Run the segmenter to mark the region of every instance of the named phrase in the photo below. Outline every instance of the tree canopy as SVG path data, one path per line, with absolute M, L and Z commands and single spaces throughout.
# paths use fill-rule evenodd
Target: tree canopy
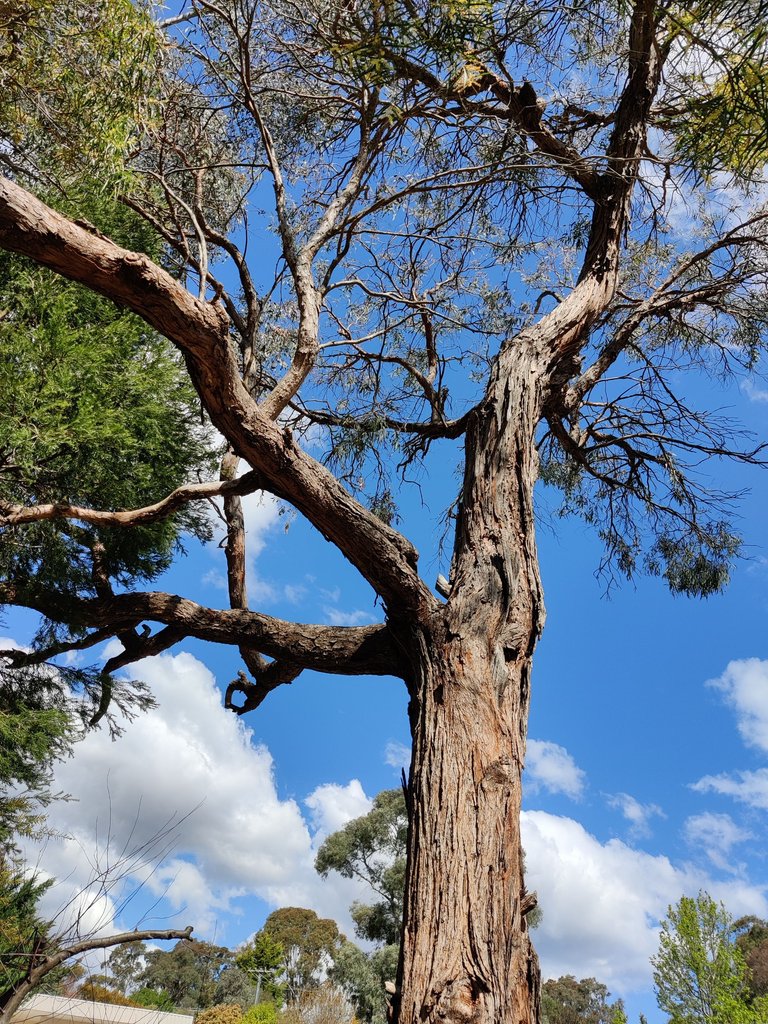
M 768 1002 L 764 999 L 753 1000 L 749 994 L 747 966 L 742 951 L 734 941 L 733 920 L 723 905 L 717 903 L 706 893 L 700 892 L 696 898 L 683 896 L 675 907 L 670 907 L 662 927 L 658 953 L 652 960 L 658 1004 L 669 1016 L 672 1024 L 760 1024 L 768 1011 Z
M 226 691 L 226 706 L 243 715 L 302 672 L 394 675 L 408 687 L 413 753 L 407 785 L 410 818 L 400 961 L 393 1015 L 398 1022 L 538 1020 L 538 967 L 529 932 L 518 819 L 533 655 L 545 619 L 535 542 L 537 480 L 560 492 L 562 515 L 581 515 L 601 537 L 607 578 L 649 570 L 682 595 L 706 596 L 723 588 L 740 546 L 733 500 L 709 472 L 719 459 L 763 465 L 766 446 L 717 411 L 696 407 L 688 382 L 752 374 L 766 351 L 768 211 L 747 193 L 767 160 L 768 41 L 758 0 L 698 4 L 490 2 L 349 4 L 192 0 L 169 22 L 150 25 L 145 9 L 115 0 L 66 12 L 42 0 L 0 17 L 7 52 L 0 193 L 0 247 L 75 282 L 54 318 L 29 300 L 29 263 L 17 263 L 19 348 L 6 370 L 40 428 L 3 425 L 1 602 L 38 611 L 44 621 L 33 652 L 3 655 L 12 673 L 117 636 L 125 650 L 84 681 L 99 696 L 92 722 L 119 698 L 119 669 L 192 637 L 235 647 L 245 666 Z M 377 595 L 383 618 L 366 627 L 286 622 L 251 609 L 246 584 L 242 496 L 259 488 L 294 509 L 344 556 Z M 428 465 L 437 446 L 451 447 L 462 476 L 447 516 L 453 536 L 436 586 L 422 576 L 399 502 L 401 481 Z M 191 596 L 145 589 L 172 557 L 184 528 L 204 533 L 201 510 L 212 497 L 222 501 L 229 608 L 210 608 Z M 68 190 L 73 166 L 94 168 L 93 150 L 110 154 L 91 191 L 119 201 L 151 227 L 156 246 L 144 246 L 104 212 L 84 220 L 84 197 Z M 40 142 L 41 110 L 70 135 L 71 153 Z M 33 48 L 51 36 L 51 81 L 39 75 Z M 72 76 L 80 46 L 104 76 Z M 101 377 L 120 391 L 121 415 L 109 412 Z M 219 466 L 210 468 L 209 423 L 222 436 Z M 94 324 L 94 344 L 82 351 L 74 337 L 83 323 Z M 688 202 L 695 223 L 681 232 L 674 205 Z M 35 359 L 37 332 L 60 377 Z M 90 454 L 82 465 L 67 439 Z M 89 27 L 71 45 L 72 25 Z
M 407 816 L 404 796 L 401 789 L 383 791 L 375 796 L 371 811 L 353 820 L 323 841 L 315 861 L 316 870 L 325 878 L 331 870 L 349 878 L 356 876 L 368 884 L 381 899 L 372 905 L 356 902 L 350 908 L 359 938 L 392 945 L 398 942 L 402 918 L 407 830 Z

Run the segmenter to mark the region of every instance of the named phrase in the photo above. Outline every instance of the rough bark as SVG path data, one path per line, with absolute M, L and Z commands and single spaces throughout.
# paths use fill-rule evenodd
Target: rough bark
M 298 659 L 307 667 L 340 672 L 387 671 L 405 678 L 410 689 L 413 750 L 409 791 L 411 815 L 403 940 L 395 1017 L 400 1024 L 538 1024 L 538 968 L 526 929 L 519 823 L 532 656 L 544 615 L 535 548 L 532 497 L 536 473 L 535 430 L 547 413 L 563 414 L 588 333 L 614 294 L 629 205 L 663 56 L 654 40 L 656 9 L 650 0 L 637 0 L 630 19 L 627 82 L 611 119 L 612 135 L 602 159 L 584 159 L 545 129 L 532 90 L 492 78 L 482 84 L 496 100 L 489 112 L 523 128 L 532 145 L 573 181 L 593 203 L 593 218 L 581 275 L 571 293 L 537 323 L 501 345 L 483 400 L 466 419 L 466 464 L 448 601 L 440 606 L 418 575 L 413 545 L 357 503 L 331 474 L 300 449 L 274 419 L 311 367 L 313 339 L 306 339 L 277 398 L 257 405 L 239 377 L 222 306 L 197 300 L 150 262 L 62 218 L 10 182 L 0 180 L 0 246 L 24 254 L 136 311 L 180 348 L 207 413 L 237 454 L 259 474 L 265 488 L 293 505 L 354 564 L 384 601 L 388 625 L 353 631 L 283 622 L 239 608 L 220 613 L 170 595 L 119 595 L 110 599 L 68 601 L 68 612 L 90 627 L 154 620 L 181 634 L 252 648 L 275 658 Z M 298 293 L 310 294 L 313 282 L 297 264 L 293 268 Z M 404 71 L 438 91 L 444 86 L 408 64 Z M 314 309 L 307 303 L 302 323 L 314 325 Z M 238 588 L 233 604 L 246 603 Z
M 529 702 L 531 657 L 543 624 L 544 612 L 534 542 L 532 495 L 536 472 L 534 433 L 541 401 L 541 359 L 532 343 L 513 349 L 514 374 L 496 377 L 468 433 L 466 469 L 448 605 L 415 638 L 416 675 L 411 710 L 413 753 L 411 772 L 411 817 L 398 1024 L 445 1021 L 457 1024 L 532 1024 L 538 1020 L 538 963 L 526 930 L 520 830 L 521 783 Z

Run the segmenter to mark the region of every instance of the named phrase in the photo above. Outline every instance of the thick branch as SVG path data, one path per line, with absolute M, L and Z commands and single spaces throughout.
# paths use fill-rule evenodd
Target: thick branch
M 243 609 L 218 610 L 202 606 L 185 598 L 161 592 L 128 593 L 106 598 L 78 598 L 72 595 L 30 594 L 10 584 L 0 584 L 0 602 L 28 607 L 56 620 L 94 628 L 111 627 L 116 635 L 147 621 L 161 622 L 187 636 L 228 645 L 251 647 L 273 658 L 294 662 L 302 667 L 322 672 L 354 675 L 367 674 L 404 676 L 405 670 L 398 648 L 392 642 L 387 626 L 382 624 L 362 627 L 338 627 L 290 622 Z
M 386 602 L 418 617 L 427 614 L 437 603 L 416 572 L 417 553 L 409 542 L 354 499 L 327 469 L 296 446 L 291 435 L 261 412 L 242 383 L 229 339 L 226 313 L 218 304 L 199 301 L 144 255 L 133 253 L 59 215 L 9 180 L 0 178 L 0 247 L 25 255 L 136 312 L 182 351 L 194 384 L 213 422 L 239 455 L 264 476 L 264 487 L 293 505 L 352 562 Z
M 131 942 L 150 940 L 190 939 L 193 929 L 190 925 L 184 930 L 139 930 L 121 933 L 105 937 L 87 939 L 76 942 L 53 954 L 44 958 L 41 962 L 28 971 L 26 978 L 16 987 L 12 989 L 0 1011 L 0 1022 L 10 1020 L 28 994 L 52 971 L 66 961 L 81 954 L 92 950 L 109 948 L 113 946 Z
M 258 474 L 250 471 L 239 478 L 185 485 L 178 488 L 155 504 L 134 510 L 118 511 L 95 510 L 84 507 L 58 503 L 33 506 L 22 506 L 0 501 L 0 528 L 47 520 L 62 519 L 75 519 L 95 526 L 110 527 L 124 527 L 143 526 L 165 518 L 191 501 L 216 497 L 252 494 L 261 486 Z

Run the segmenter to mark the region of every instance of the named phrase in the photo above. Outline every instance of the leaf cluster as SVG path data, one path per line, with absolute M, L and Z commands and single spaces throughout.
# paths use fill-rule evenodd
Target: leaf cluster
M 154 62 L 160 41 L 147 6 L 127 0 L 95 0 L 62 4 L 56 0 L 4 0 L 0 5 L 0 136 L 3 145 L 1 161 L 17 171 L 61 181 L 86 167 L 98 168 L 103 186 L 109 177 L 113 189 L 124 176 L 125 157 L 137 124 L 151 112 Z
M 0 418 L 0 500 L 8 505 L 69 504 L 115 510 L 139 507 L 157 500 L 187 480 L 207 475 L 213 467 L 213 448 L 200 422 L 195 396 L 181 362 L 169 346 L 136 317 L 86 289 L 64 281 L 5 252 L 0 257 L 2 280 L 0 287 L 0 386 L 8 398 Z M 69 521 L 41 522 L 5 529 L 0 564 L 5 579 L 23 581 L 26 587 L 90 593 L 94 590 L 94 547 L 102 550 L 100 572 L 126 586 L 130 581 L 153 579 L 170 564 L 184 530 L 206 538 L 210 529 L 206 518 L 185 512 L 159 523 L 130 530 L 92 528 Z M 130 248 L 158 250 L 148 230 L 131 212 L 105 201 L 94 210 L 99 223 Z
M 381 899 L 372 904 L 353 903 L 351 911 L 358 935 L 370 941 L 391 944 L 399 943 L 402 920 L 405 876 L 405 858 L 408 823 L 404 797 L 401 789 L 381 791 L 374 799 L 373 808 L 367 814 L 357 818 L 326 838 L 319 849 L 315 863 L 316 870 L 325 878 L 331 870 L 348 878 L 357 877 L 367 882 Z

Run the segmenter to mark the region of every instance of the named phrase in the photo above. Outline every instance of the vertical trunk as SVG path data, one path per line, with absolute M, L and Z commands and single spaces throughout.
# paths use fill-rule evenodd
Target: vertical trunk
M 458 525 L 450 599 L 435 621 L 420 630 L 415 640 L 412 706 L 413 755 L 410 784 L 411 814 L 398 1024 L 537 1024 L 540 971 L 526 928 L 520 828 L 521 780 L 525 750 L 531 657 L 544 620 L 533 531 L 532 492 L 536 474 L 534 431 L 539 417 L 541 368 L 536 351 L 519 342 L 513 350 L 502 353 L 484 403 L 467 437 L 466 468 Z

